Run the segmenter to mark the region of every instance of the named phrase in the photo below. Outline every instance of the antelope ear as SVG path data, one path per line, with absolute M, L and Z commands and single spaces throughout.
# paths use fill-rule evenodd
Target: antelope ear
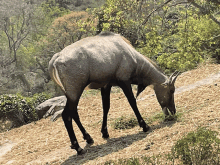
M 139 84 L 138 87 L 137 94 L 136 95 L 136 99 L 142 91 L 147 87 L 142 84 Z

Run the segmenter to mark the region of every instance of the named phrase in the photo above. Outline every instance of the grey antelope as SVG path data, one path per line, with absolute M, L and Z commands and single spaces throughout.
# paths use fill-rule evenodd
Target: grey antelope
M 107 128 L 107 116 L 110 106 L 110 92 L 112 86 L 118 86 L 122 89 L 130 104 L 136 116 L 140 126 L 145 133 L 149 130 L 149 126 L 144 121 L 137 107 L 136 100 L 133 94 L 131 84 L 135 84 L 138 85 L 137 96 L 149 85 L 153 85 L 158 101 L 160 104 L 165 115 L 169 115 L 169 110 L 171 114 L 175 114 L 176 110 L 174 100 L 174 93 L 175 89 L 174 84 L 179 73 L 172 74 L 169 78 L 165 76 L 155 64 L 135 50 L 125 38 L 118 34 L 107 32 L 103 32 L 98 35 L 93 37 L 87 37 L 68 46 L 61 51 L 53 56 L 49 63 L 49 70 L 51 78 L 61 87 L 67 98 L 67 102 L 62 115 L 63 120 L 71 142 L 71 148 L 76 150 L 78 154 L 86 153 L 78 144 L 72 125 L 72 118 L 75 121 L 82 133 L 84 138 L 88 144 L 93 144 L 94 142 L 81 123 L 79 117 L 77 110 L 78 103 L 81 95 L 86 86 L 92 89 L 96 89 L 101 88 L 102 101 L 103 107 L 103 121 L 101 130 L 103 138 L 108 138 L 109 136 Z

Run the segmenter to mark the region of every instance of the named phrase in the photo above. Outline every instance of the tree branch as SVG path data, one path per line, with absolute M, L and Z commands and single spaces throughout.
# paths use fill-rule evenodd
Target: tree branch
M 152 11 L 145 19 L 142 23 L 141 25 L 145 25 L 146 24 L 148 20 L 154 12 L 155 12 L 160 9 L 167 4 L 173 0 L 167 0 L 167 1 Z
M 43 66 L 40 62 L 38 58 L 36 58 L 36 61 L 38 65 L 39 65 L 41 70 L 45 73 L 46 73 L 46 71 Z
M 220 26 L 220 23 L 214 16 L 210 14 L 210 18 L 216 23 Z
M 46 83 L 48 83 L 51 78 L 50 77 L 48 72 L 43 66 L 40 62 L 38 58 L 36 58 L 36 61 L 38 65 L 39 65 L 41 70 L 43 71 L 46 77 L 47 78 L 44 77 L 45 84 Z
M 200 13 L 209 14 L 210 18 L 216 23 L 220 26 L 220 22 L 211 14 L 210 13 L 210 12 L 206 10 L 207 9 L 203 7 L 198 4 L 193 0 L 188 0 L 188 2 L 190 2 L 194 7 L 199 8 L 199 10 L 202 12 Z
M 178 2 L 174 4 L 167 6 L 169 7 L 178 6 L 176 5 L 186 4 L 190 2 L 184 1 L 182 2 Z

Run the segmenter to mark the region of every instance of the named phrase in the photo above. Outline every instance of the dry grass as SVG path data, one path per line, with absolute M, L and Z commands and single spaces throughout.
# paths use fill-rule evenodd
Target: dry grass
M 129 116 L 133 117 L 134 115 L 125 97 L 122 93 L 111 93 L 111 107 L 108 120 L 110 139 L 106 140 L 102 139 L 100 131 L 102 122 L 102 108 L 100 95 L 81 98 L 79 106 L 81 107 L 79 112 L 82 123 L 95 141 L 94 145 L 87 148 L 88 152 L 82 156 L 77 156 L 75 151 L 69 148 L 70 144 L 69 139 L 62 120 L 60 119 L 52 123 L 47 119 L 43 119 L 35 123 L 32 123 L 0 134 L 0 144 L 4 144 L 7 140 L 14 143 L 12 150 L 8 152 L 2 157 L 0 157 L 0 164 L 4 164 L 8 163 L 15 164 L 31 164 L 29 165 L 41 164 L 103 164 L 107 161 L 123 158 L 150 156 L 159 154 L 168 153 L 177 140 L 181 138 L 189 132 L 195 130 L 200 126 L 205 126 L 220 133 L 220 79 L 209 85 L 200 86 L 193 90 L 181 93 L 175 96 L 175 100 L 178 112 L 182 114 L 180 119 L 176 122 L 165 122 L 155 121 L 150 124 L 152 130 L 145 134 L 138 126 L 131 129 L 119 130 L 112 129 L 111 123 L 121 116 Z M 203 79 L 209 75 L 220 72 L 220 65 L 209 65 L 201 66 L 197 69 L 181 74 L 177 80 L 176 86 L 179 87 L 187 85 Z M 161 112 L 160 108 L 155 96 L 151 96 L 153 92 L 152 88 L 147 88 L 140 96 L 138 102 L 138 106 L 142 115 L 149 118 L 154 115 Z M 74 122 L 74 126 L 76 135 L 81 146 L 85 146 L 85 143 L 79 130 Z M 150 149 L 145 150 L 146 146 L 151 144 Z M 142 100 L 145 95 L 150 95 Z

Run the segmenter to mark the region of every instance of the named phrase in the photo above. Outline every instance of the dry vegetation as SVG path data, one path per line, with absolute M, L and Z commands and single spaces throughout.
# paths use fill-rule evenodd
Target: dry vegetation
M 131 129 L 115 130 L 112 125 L 116 119 L 122 116 L 135 117 L 123 93 L 111 93 L 111 110 L 110 108 L 108 123 L 110 138 L 107 140 L 102 139 L 100 131 L 102 122 L 102 111 L 101 98 L 100 94 L 81 98 L 79 106 L 81 107 L 79 111 L 80 117 L 83 124 L 95 141 L 94 145 L 87 148 L 88 152 L 82 156 L 77 156 L 75 151 L 70 149 L 70 144 L 68 136 L 61 117 L 56 122 L 52 122 L 48 119 L 43 119 L 35 123 L 32 123 L 0 134 L 0 150 L 7 144 L 13 145 L 12 149 L 2 156 L 0 155 L 0 164 L 26 164 L 30 165 L 41 164 L 103 164 L 107 161 L 112 160 L 116 160 L 122 158 L 149 156 L 168 153 L 177 140 L 181 138 L 189 132 L 195 130 L 200 126 L 205 126 L 220 133 L 220 79 L 208 85 L 202 85 L 190 91 L 180 93 L 175 96 L 175 101 L 178 113 L 181 114 L 179 118 L 176 122 L 163 122 L 159 120 L 148 123 L 151 127 L 151 131 L 145 133 L 137 126 Z M 177 78 L 176 86 L 179 87 L 191 84 L 203 79 L 210 75 L 220 72 L 220 65 L 209 65 L 201 66 L 197 69 L 184 73 Z M 155 96 L 152 96 L 153 92 L 152 88 L 147 88 L 138 99 L 138 104 L 141 114 L 146 118 L 150 118 L 162 112 L 161 111 Z M 85 143 L 79 130 L 74 122 L 75 133 L 81 146 L 85 146 Z

